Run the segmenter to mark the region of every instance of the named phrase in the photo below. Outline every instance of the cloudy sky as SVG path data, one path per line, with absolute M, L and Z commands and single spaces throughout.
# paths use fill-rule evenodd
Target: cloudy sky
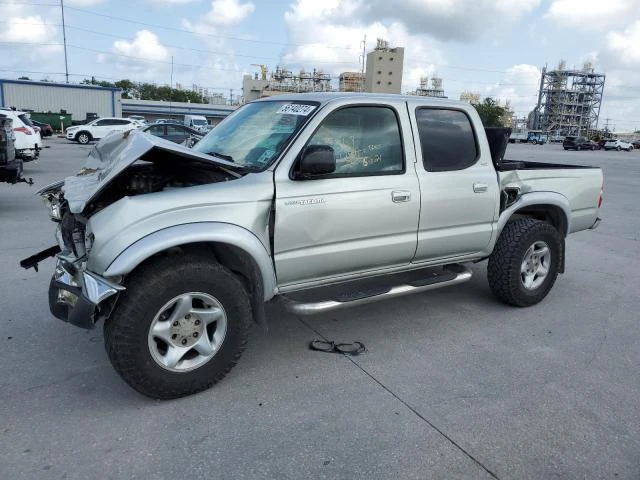
M 123 78 L 170 84 L 172 56 L 174 61 L 173 80 L 189 87 L 193 82 L 225 94 L 241 95 L 242 75 L 259 71 L 253 64 L 266 64 L 270 70 L 279 65 L 295 70 L 316 68 L 335 75 L 343 71 L 359 70 L 363 38 L 368 52 L 379 37 L 405 49 L 403 91 L 415 90 L 421 76 L 438 74 L 444 81 L 445 95 L 455 99 L 465 90 L 510 101 L 518 115 L 526 115 L 536 103 L 541 67 L 555 68 L 562 59 L 569 68 L 581 68 L 587 60 L 607 76 L 600 122 L 621 131 L 640 129 L 640 0 L 409 0 L 268 0 L 64 0 L 69 72 L 76 83 L 89 76 L 112 81 Z M 64 79 L 61 14 L 58 0 L 0 0 L 0 78 Z

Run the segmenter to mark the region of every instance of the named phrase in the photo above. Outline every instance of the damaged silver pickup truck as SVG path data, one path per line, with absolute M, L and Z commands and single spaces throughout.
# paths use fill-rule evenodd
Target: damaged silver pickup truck
M 54 255 L 57 260 L 49 291 L 50 310 L 57 318 L 87 329 L 103 319 L 106 350 L 115 369 L 134 389 L 153 398 L 174 398 L 204 390 L 225 376 L 245 349 L 251 323 L 266 324 L 265 303 L 279 297 L 290 311 L 300 315 L 323 312 L 465 282 L 472 276 L 466 263 L 488 259 L 488 282 L 497 299 L 522 308 L 542 301 L 565 268 L 565 236 L 598 225 L 603 181 L 600 168 L 503 160 L 509 130 L 485 130 L 472 105 L 440 99 L 380 95 L 306 94 L 259 100 L 237 109 L 191 150 L 139 132 L 111 135 L 96 145 L 82 171 L 40 192 L 57 223 L 55 246 L 20 262 L 27 269 Z

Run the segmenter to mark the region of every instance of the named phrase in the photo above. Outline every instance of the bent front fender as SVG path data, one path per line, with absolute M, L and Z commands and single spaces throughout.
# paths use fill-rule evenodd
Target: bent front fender
M 225 223 L 203 222 L 178 225 L 159 230 L 140 239 L 118 254 L 109 264 L 104 273 L 105 277 L 114 277 L 128 274 L 144 261 L 153 255 L 173 247 L 202 242 L 213 242 L 231 245 L 241 249 L 255 261 L 261 273 L 264 290 L 264 301 L 270 300 L 276 293 L 276 278 L 274 268 L 269 253 L 257 237 L 249 231 L 236 225 Z

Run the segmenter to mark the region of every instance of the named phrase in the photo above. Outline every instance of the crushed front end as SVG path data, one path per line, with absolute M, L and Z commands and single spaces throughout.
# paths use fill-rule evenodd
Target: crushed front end
M 48 295 L 50 311 L 58 319 L 86 329 L 93 328 L 97 321 L 109 316 L 117 298 L 117 294 L 125 287 L 86 270 L 87 255 L 91 249 L 93 238 L 91 232 L 87 232 L 86 221 L 83 217 L 72 213 L 61 189 L 64 182 L 59 182 L 43 189 L 39 192 L 44 202 L 48 206 L 51 219 L 58 224 L 54 235 L 58 244 L 19 262 L 23 268 L 38 268 L 38 263 L 50 257 L 56 256 L 56 266 L 50 282 Z

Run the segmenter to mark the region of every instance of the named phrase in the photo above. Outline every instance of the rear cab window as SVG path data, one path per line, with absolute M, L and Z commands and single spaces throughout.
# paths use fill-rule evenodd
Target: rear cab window
M 464 111 L 454 109 L 425 107 L 417 109 L 415 114 L 422 154 L 423 165 L 426 171 L 437 172 L 463 170 L 472 166 L 477 162 L 479 151 L 475 134 L 470 119 Z

